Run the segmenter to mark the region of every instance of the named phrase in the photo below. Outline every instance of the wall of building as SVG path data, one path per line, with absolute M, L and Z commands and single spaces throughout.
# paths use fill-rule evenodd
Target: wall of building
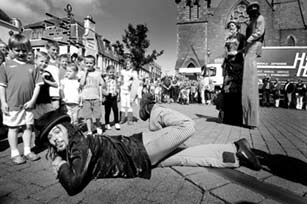
M 201 66 L 204 62 L 204 57 L 206 53 L 204 49 L 205 45 L 205 24 L 203 23 L 195 23 L 190 25 L 186 24 L 178 25 L 177 28 L 177 50 L 179 50 L 178 54 L 177 52 L 177 57 L 176 68 L 183 67 L 187 67 L 190 63 L 194 63 L 196 67 Z M 193 53 L 193 48 L 197 54 L 196 58 L 194 51 Z
M 197 61 L 195 54 L 191 53 L 190 45 L 193 45 L 201 64 L 204 63 L 206 55 L 208 56 L 207 63 L 214 63 L 223 59 L 224 51 L 224 46 L 226 34 L 225 26 L 230 19 L 239 4 L 249 4 L 250 0 L 220 0 L 212 1 L 212 8 L 209 8 L 213 15 L 207 15 L 206 5 L 204 0 L 200 0 L 201 5 L 199 22 L 208 20 L 208 28 L 206 33 L 206 27 L 204 23 L 195 23 L 195 19 L 187 13 L 189 8 L 185 5 L 185 0 L 182 0 L 177 6 L 177 59 L 175 69 L 179 69 L 181 67 L 186 67 L 188 58 L 191 58 Z M 266 21 L 266 27 L 264 45 L 267 46 L 284 46 L 289 44 L 289 36 L 293 36 L 296 46 L 307 46 L 307 31 L 304 27 L 303 21 L 299 11 L 298 3 L 296 2 L 285 0 L 276 1 L 283 4 L 275 4 L 273 8 L 270 6 L 271 1 L 263 0 L 258 0 L 260 7 L 260 11 Z M 240 33 L 246 34 L 245 33 L 246 24 L 242 24 Z M 207 52 L 205 42 L 207 37 L 208 52 Z M 242 12 L 242 16 L 248 18 L 246 13 Z M 302 9 L 307 8 L 302 1 Z
M 210 51 L 209 63 L 214 63 L 214 59 L 223 58 L 224 50 L 224 46 L 226 34 L 226 30 L 225 27 L 227 23 L 230 19 L 230 17 L 235 8 L 241 3 L 247 3 L 250 1 L 240 0 L 227 0 L 221 1 L 217 8 L 215 8 L 214 15 L 209 17 L 208 40 L 208 48 Z M 279 31 L 277 30 L 276 23 L 276 19 L 274 18 L 274 14 L 269 4 L 264 0 L 263 1 L 259 1 L 260 5 L 260 10 L 261 14 L 265 17 L 266 22 L 265 45 L 268 46 L 275 46 L 279 45 L 280 35 Z M 241 26 L 241 33 L 245 34 L 245 26 Z

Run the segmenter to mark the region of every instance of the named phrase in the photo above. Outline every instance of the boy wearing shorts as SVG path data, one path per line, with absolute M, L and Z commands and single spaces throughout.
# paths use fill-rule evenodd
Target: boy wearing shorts
M 77 64 L 71 63 L 67 65 L 66 72 L 66 76 L 65 78 L 61 80 L 60 85 L 61 97 L 65 105 L 67 112 L 71 119 L 71 122 L 76 125 L 78 124 L 78 116 L 80 100 L 80 96 L 79 92 L 80 84 L 77 76 L 78 70 Z
M 95 57 L 91 55 L 87 55 L 84 59 L 84 71 L 80 74 L 81 76 L 80 84 L 81 90 L 82 106 L 79 113 L 79 117 L 84 118 L 87 126 L 88 134 L 92 134 L 92 118 L 96 119 L 95 124 L 96 122 L 96 129 L 98 134 L 101 134 L 102 132 L 100 121 L 102 115 L 101 110 L 101 103 L 102 95 L 101 88 L 104 83 L 100 72 L 95 69 Z
M 0 91 L 1 107 L 3 114 L 3 124 L 8 126 L 8 139 L 11 151 L 11 159 L 14 164 L 22 164 L 26 162 L 26 160 L 34 161 L 40 159 L 40 157 L 31 151 L 31 147 L 32 127 L 34 123 L 34 119 L 32 111 L 36 102 L 36 99 L 40 91 L 40 87 L 43 83 L 38 69 L 35 69 L 34 65 L 26 63 L 27 61 L 27 55 L 31 50 L 31 45 L 29 40 L 24 35 L 16 34 L 9 39 L 9 48 L 13 56 L 14 60 L 7 60 L 0 68 Z M 24 145 L 24 156 L 21 156 L 18 147 L 18 133 L 21 126 L 24 130 L 22 138 Z

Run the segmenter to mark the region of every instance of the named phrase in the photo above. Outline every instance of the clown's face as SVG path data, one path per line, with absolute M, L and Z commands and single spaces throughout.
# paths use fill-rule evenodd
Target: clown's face
M 56 147 L 57 151 L 62 151 L 66 149 L 68 145 L 68 133 L 66 127 L 65 127 L 61 124 L 59 124 L 57 125 L 51 129 L 48 135 L 48 139 L 50 144 L 55 147 Z

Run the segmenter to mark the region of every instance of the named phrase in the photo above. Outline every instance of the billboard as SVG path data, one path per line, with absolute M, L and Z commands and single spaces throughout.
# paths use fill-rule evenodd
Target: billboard
M 287 79 L 291 79 L 295 81 L 299 78 L 303 80 L 303 81 L 307 81 L 307 47 L 295 47 L 297 46 L 289 47 L 285 47 L 282 46 L 278 47 L 263 47 L 262 53 L 261 57 L 257 59 L 257 69 L 259 80 L 267 76 L 277 79 L 284 83 Z

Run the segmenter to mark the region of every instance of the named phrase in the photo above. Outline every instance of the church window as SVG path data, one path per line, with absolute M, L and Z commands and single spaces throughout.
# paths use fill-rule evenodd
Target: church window
M 290 46 L 295 46 L 296 44 L 296 40 L 294 36 L 291 35 L 287 37 L 287 45 Z
M 249 17 L 246 11 L 247 6 L 247 2 L 243 0 L 244 1 L 239 2 L 234 8 L 229 17 L 227 22 L 225 23 L 227 24 L 228 21 L 233 20 L 237 21 L 240 25 L 241 27 L 240 31 L 242 32 L 240 33 L 245 33 L 246 28 L 249 21 Z
M 196 66 L 192 63 L 189 63 L 187 67 L 190 68 L 194 68 Z

